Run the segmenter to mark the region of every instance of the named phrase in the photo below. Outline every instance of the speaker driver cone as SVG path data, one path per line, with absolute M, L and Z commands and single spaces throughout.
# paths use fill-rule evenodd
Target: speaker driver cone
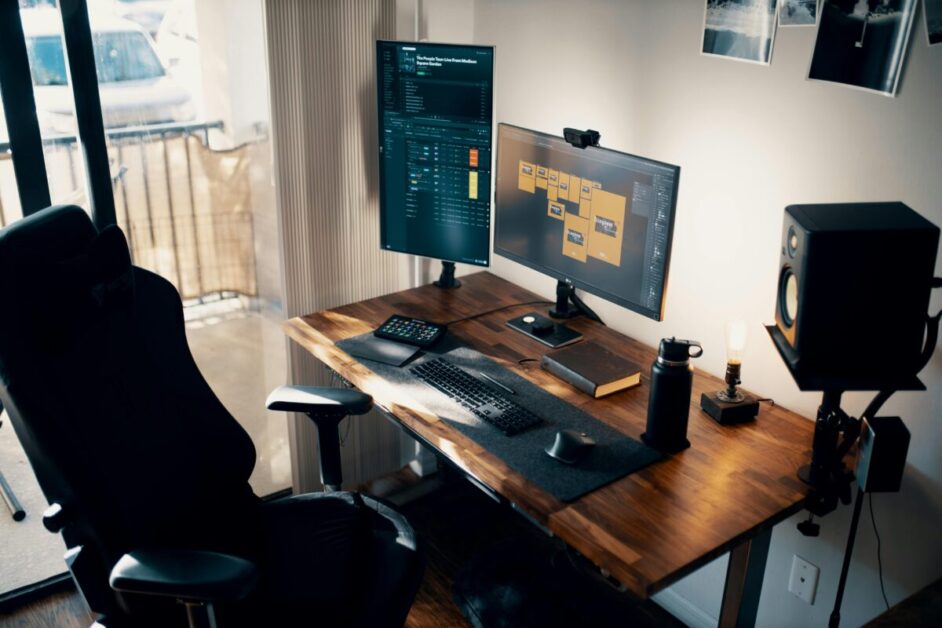
M 793 325 L 797 317 L 798 303 L 798 284 L 797 277 L 789 266 L 782 271 L 780 282 L 779 306 L 782 321 L 789 329 Z

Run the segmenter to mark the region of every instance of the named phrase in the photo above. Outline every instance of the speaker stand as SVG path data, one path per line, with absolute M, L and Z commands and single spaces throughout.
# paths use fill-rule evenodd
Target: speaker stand
M 798 475 L 801 480 L 814 487 L 818 487 L 829 480 L 834 464 L 841 461 L 835 459 L 837 452 L 840 434 L 849 418 L 840 407 L 843 391 L 825 391 L 820 405 L 817 412 L 813 439 L 811 463 L 799 468 Z

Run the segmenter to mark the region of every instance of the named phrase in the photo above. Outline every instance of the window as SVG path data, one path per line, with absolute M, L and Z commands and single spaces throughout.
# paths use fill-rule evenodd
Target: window
M 264 402 L 269 391 L 287 380 L 287 345 L 281 330 L 281 296 L 268 123 L 267 76 L 261 1 L 197 3 L 193 0 L 165 2 L 89 2 L 90 20 L 116 219 L 128 239 L 133 263 L 158 273 L 174 283 L 183 298 L 187 337 L 197 365 L 220 400 L 253 438 L 258 458 L 250 481 L 256 493 L 262 496 L 289 487 L 291 475 L 286 414 L 267 412 Z M 84 162 L 77 140 L 77 128 L 59 11 L 45 2 L 21 3 L 21 15 L 52 203 L 73 203 L 89 209 Z M 22 502 L 31 504 L 27 521 L 18 524 L 15 547 L 22 548 L 23 558 L 0 563 L 0 593 L 63 572 L 61 539 L 41 528 L 42 495 L 32 477 L 32 486 L 11 472 L 7 473 Z M 3 116 L 0 108 L 0 221 L 6 225 L 22 216 Z M 157 33 L 167 10 L 176 16 L 178 28 Z M 0 448 L 16 439 L 7 424 L 0 432 Z M 0 539 L 15 538 L 5 528 L 0 506 Z

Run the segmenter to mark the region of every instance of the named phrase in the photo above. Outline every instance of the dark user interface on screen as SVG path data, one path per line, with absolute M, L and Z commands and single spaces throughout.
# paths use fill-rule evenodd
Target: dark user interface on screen
M 501 123 L 498 136 L 498 169 L 495 220 L 495 252 L 507 257 L 655 319 L 660 319 L 665 289 L 679 167 L 601 148 L 579 149 L 556 137 Z
M 381 245 L 383 249 L 479 265 L 489 263 L 492 130 L 493 48 L 381 41 L 377 43 L 379 107 L 381 225 Z

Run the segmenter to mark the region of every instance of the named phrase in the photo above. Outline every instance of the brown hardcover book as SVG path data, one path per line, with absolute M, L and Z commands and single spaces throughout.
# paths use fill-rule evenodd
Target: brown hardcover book
M 578 389 L 597 398 L 640 384 L 641 368 L 638 364 L 612 352 L 596 342 L 581 342 L 544 355 L 541 362 L 542 368 L 571 384 Z

